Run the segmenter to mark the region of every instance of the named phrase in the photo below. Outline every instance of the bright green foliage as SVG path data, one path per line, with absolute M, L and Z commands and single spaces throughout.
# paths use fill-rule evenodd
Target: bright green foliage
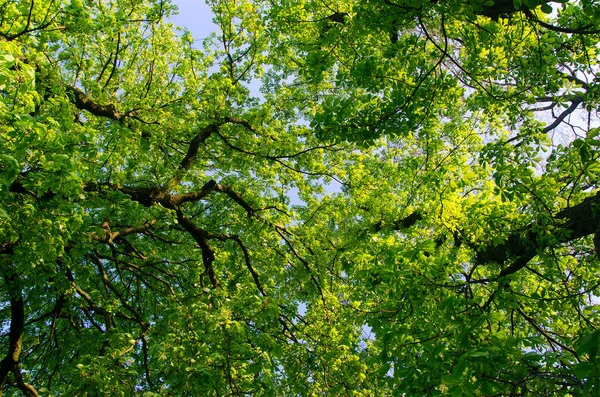
M 598 128 L 600 8 L 594 1 L 551 3 L 536 1 L 351 1 L 222 0 L 210 4 L 219 30 L 202 45 L 167 22 L 176 7 L 164 1 L 54 1 L 0 0 L 0 245 L 2 342 L 0 388 L 4 395 L 242 396 L 600 395 L 600 305 L 600 145 Z M 261 83 L 261 96 L 247 87 Z

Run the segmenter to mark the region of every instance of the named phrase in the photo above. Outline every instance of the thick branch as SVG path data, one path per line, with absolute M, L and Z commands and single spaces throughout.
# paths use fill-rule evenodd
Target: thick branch
M 194 192 L 178 194 L 173 197 L 174 201 L 176 201 L 177 205 L 187 202 L 196 201 L 200 200 L 204 198 L 210 194 L 216 188 L 217 184 L 214 180 L 210 180 L 201 187 L 200 190 Z
M 14 254 L 14 248 L 16 244 L 8 241 L 2 241 L 4 242 L 0 243 L 0 254 L 10 255 Z
M 110 189 L 117 190 L 131 197 L 131 199 L 145 206 L 149 207 L 156 203 L 160 203 L 163 207 L 175 210 L 178 210 L 181 204 L 192 201 L 196 201 L 204 198 L 213 191 L 224 193 L 227 195 L 251 215 L 255 213 L 253 207 L 238 193 L 230 186 L 226 185 L 222 185 L 213 180 L 210 180 L 198 190 L 190 193 L 171 194 L 163 188 L 155 187 L 131 187 L 127 186 L 119 187 L 113 184 L 89 184 L 85 186 L 84 190 L 89 192 L 92 191 L 100 191 L 102 186 Z
M 181 210 L 177 210 L 177 218 L 179 223 L 194 239 L 198 244 L 201 250 L 205 272 L 209 277 L 209 278 L 214 289 L 218 287 L 218 282 L 214 271 L 213 264 L 215 257 L 214 251 L 209 247 L 205 231 L 194 224 L 186 217 L 182 214 Z
M 217 131 L 217 126 L 213 124 L 206 127 L 197 134 L 191 141 L 186 154 L 180 165 L 180 169 L 187 171 L 190 169 L 191 165 L 195 158 L 198 152 L 200 145 L 208 139 L 212 133 Z
M 594 245 L 595 252 L 599 260 L 600 258 L 600 222 L 598 222 L 595 232 L 593 241 Z
M 16 379 L 16 383 L 14 386 L 20 389 L 26 397 L 39 397 L 39 395 L 34 387 L 24 381 L 20 368 L 17 366 L 12 371 Z
M 506 276 L 516 272 L 521 269 L 542 250 L 551 246 L 576 240 L 595 233 L 600 223 L 600 191 L 594 196 L 588 197 L 580 204 L 564 209 L 554 216 L 552 224 L 553 235 L 549 237 L 546 233 L 549 225 L 530 224 L 526 232 L 510 234 L 504 242 L 496 246 L 488 245 L 477 250 L 477 262 L 481 264 L 489 262 L 495 262 L 502 264 L 512 258 L 514 262 L 500 272 L 499 277 Z
M 67 86 L 66 89 L 70 95 L 70 99 L 77 108 L 81 110 L 85 110 L 96 116 L 109 118 L 118 121 L 122 121 L 127 115 L 118 111 L 113 104 L 105 105 L 100 104 L 92 99 L 78 88 Z
M 214 123 L 203 128 L 190 142 L 187 153 L 181 162 L 180 167 L 176 175 L 171 179 L 167 185 L 167 187 L 172 187 L 180 183 L 185 172 L 189 171 L 190 168 L 198 153 L 201 144 L 205 142 L 213 133 L 218 133 L 218 127 L 224 123 L 232 123 L 241 125 L 253 132 L 255 132 L 248 122 L 235 117 L 227 117 L 220 124 Z
M 422 213 L 415 211 L 410 214 L 404 218 L 398 219 L 393 223 L 392 228 L 393 230 L 398 231 L 403 230 L 401 229 L 406 229 L 414 225 L 418 221 L 423 219 Z M 383 225 L 383 221 L 379 221 L 375 226 L 375 231 L 378 232 L 382 229 Z
M 25 317 L 24 304 L 21 292 L 15 285 L 14 275 L 10 276 L 5 274 L 4 278 L 8 288 L 7 289 L 12 292 L 10 300 L 11 318 L 9 333 L 9 345 L 7 354 L 4 359 L 0 362 L 0 388 L 5 384 L 7 375 L 17 367 L 22 348 L 22 338 L 24 330 L 24 323 Z
M 213 268 L 213 264 L 215 257 L 214 252 L 208 244 L 208 240 L 215 239 L 222 241 L 233 240 L 239 245 L 243 252 L 245 264 L 251 275 L 255 284 L 262 295 L 267 296 L 261 283 L 258 274 L 251 263 L 249 253 L 246 247 L 237 235 L 221 234 L 213 233 L 202 229 L 193 224 L 180 210 L 177 211 L 178 221 L 192 236 L 199 245 L 201 249 L 206 273 L 208 274 L 212 284 L 215 288 L 219 285 Z
M 523 4 L 519 7 L 515 7 L 515 2 L 512 0 L 495 0 L 491 6 L 484 6 L 481 11 L 475 12 L 479 15 L 486 16 L 494 20 L 498 20 L 498 18 L 505 15 L 509 15 L 515 13 L 519 11 L 527 11 L 529 10 L 527 6 Z
M 148 345 L 146 337 L 145 332 L 142 332 L 141 338 L 142 344 L 142 350 L 144 359 L 143 363 L 144 363 L 145 374 L 146 376 L 146 380 L 151 389 L 155 389 L 155 386 L 150 374 L 149 364 L 149 360 Z
M 225 185 L 216 184 L 214 190 L 227 194 L 231 199 L 237 203 L 248 212 L 248 216 L 254 214 L 254 209 L 236 192 L 229 186 Z
M 190 168 L 198 153 L 201 144 L 205 142 L 213 133 L 218 132 L 218 124 L 211 124 L 204 128 L 190 141 L 187 152 L 181 162 L 178 170 L 165 186 L 165 190 L 174 187 L 180 183 L 184 175 Z

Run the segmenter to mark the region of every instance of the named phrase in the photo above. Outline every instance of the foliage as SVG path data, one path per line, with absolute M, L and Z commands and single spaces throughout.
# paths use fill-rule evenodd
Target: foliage
M 598 50 L 600 38 L 600 6 L 594 1 L 507 1 L 337 0 L 328 3 L 311 0 L 220 0 L 211 4 L 218 31 L 200 46 L 185 29 L 176 33 L 167 19 L 177 8 L 163 0 L 0 1 L 0 231 L 2 340 L 0 386 L 5 395 L 217 396 L 228 395 L 599 395 L 600 171 Z M 248 89 L 260 81 L 261 95 Z

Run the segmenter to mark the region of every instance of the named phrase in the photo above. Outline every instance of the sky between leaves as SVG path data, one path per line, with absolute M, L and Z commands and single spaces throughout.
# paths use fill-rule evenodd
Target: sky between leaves
M 212 23 L 212 14 L 208 5 L 203 0 L 176 0 L 172 2 L 179 8 L 178 14 L 171 17 L 171 20 L 175 26 L 185 27 L 190 31 L 197 42 L 196 46 L 211 33 L 217 29 L 216 25 Z

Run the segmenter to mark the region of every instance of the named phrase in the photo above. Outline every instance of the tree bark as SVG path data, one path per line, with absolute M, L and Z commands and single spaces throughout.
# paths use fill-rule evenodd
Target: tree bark
M 8 374 L 16 368 L 18 364 L 20 355 L 22 348 L 22 339 L 24 328 L 24 321 L 25 317 L 24 310 L 24 305 L 20 289 L 15 286 L 15 275 L 4 273 L 4 279 L 8 290 L 12 292 L 10 300 L 11 318 L 9 333 L 9 345 L 7 354 L 0 362 L 0 389 L 6 383 Z M 10 272 L 11 270 L 5 268 L 5 272 Z
M 494 246 L 490 245 L 481 248 L 476 251 L 476 261 L 481 264 L 492 262 L 503 264 L 511 259 L 512 264 L 501 271 L 498 277 L 505 276 L 514 273 L 522 268 L 542 250 L 554 246 L 572 241 L 596 233 L 600 220 L 600 191 L 595 195 L 587 198 L 580 204 L 563 209 L 554 216 L 553 221 L 545 225 L 533 223 L 524 231 L 510 234 L 503 243 Z M 552 237 L 548 238 L 547 233 L 550 227 L 553 232 Z

